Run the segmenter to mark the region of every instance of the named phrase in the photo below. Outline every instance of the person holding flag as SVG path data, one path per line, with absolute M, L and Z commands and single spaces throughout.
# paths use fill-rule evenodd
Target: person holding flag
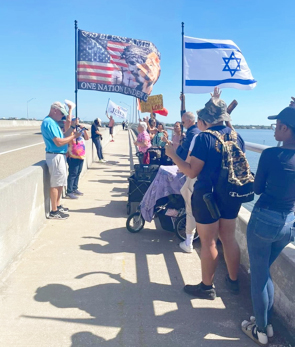
M 107 117 L 109 120 L 108 126 L 109 128 L 109 132 L 111 136 L 111 138 L 112 138 L 110 142 L 114 142 L 113 132 L 113 128 L 115 124 L 115 122 L 113 118 L 113 116 L 109 116 L 107 112 L 106 113 Z

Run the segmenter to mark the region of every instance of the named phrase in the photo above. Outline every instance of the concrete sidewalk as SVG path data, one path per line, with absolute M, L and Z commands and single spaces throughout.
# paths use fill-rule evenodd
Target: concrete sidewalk
M 194 254 L 183 254 L 178 246 L 179 241 L 173 233 L 155 229 L 154 223 L 146 223 L 144 230 L 137 234 L 131 234 L 125 229 L 128 182 L 130 167 L 128 132 L 120 131 L 115 138 L 115 142 L 108 144 L 104 151 L 108 164 L 93 164 L 81 180 L 79 189 L 86 194 L 77 201 L 64 200 L 63 204 L 71 209 L 70 219 L 63 221 L 49 220 L 46 226 L 13 266 L 1 279 L 0 294 L 1 305 L 0 324 L 0 346 L 47 347 L 121 346 L 132 347 L 213 346 L 220 347 L 257 346 L 240 331 L 240 322 L 252 314 L 248 281 L 244 275 L 241 279 L 241 295 L 233 296 L 226 291 L 223 281 L 226 273 L 224 261 L 220 261 L 215 280 L 218 297 L 215 301 L 193 299 L 182 291 L 184 284 L 200 282 L 201 276 L 199 255 L 200 245 L 196 242 Z M 277 336 L 270 346 L 292 346 L 281 336 Z

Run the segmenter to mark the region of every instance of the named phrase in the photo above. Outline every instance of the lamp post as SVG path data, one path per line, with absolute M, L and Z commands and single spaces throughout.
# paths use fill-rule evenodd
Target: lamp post
M 31 98 L 31 99 L 27 101 L 27 121 L 29 118 L 29 111 L 28 106 L 29 102 L 33 100 L 33 99 L 37 99 L 35 98 Z
M 129 107 L 130 107 L 130 117 L 131 115 L 131 106 L 130 105 L 120 101 L 120 103 L 125 105 Z

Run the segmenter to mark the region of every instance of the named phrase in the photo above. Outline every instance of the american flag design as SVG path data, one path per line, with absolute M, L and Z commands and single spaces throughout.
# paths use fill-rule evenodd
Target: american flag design
M 77 70 L 78 88 L 82 89 L 121 93 L 134 96 L 142 100 L 146 100 L 152 89 L 153 85 L 159 77 L 160 73 L 160 54 L 155 46 L 151 42 L 109 35 L 92 33 L 80 30 L 78 32 L 78 55 Z

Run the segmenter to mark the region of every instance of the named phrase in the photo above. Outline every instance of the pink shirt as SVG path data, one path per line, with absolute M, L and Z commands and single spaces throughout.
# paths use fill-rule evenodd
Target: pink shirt
M 143 132 L 138 134 L 137 139 L 138 142 L 147 142 L 147 146 L 138 146 L 139 151 L 143 153 L 144 153 L 148 150 L 147 149 L 151 147 L 150 137 L 147 131 L 143 131 Z
M 178 148 L 180 141 L 181 135 L 176 135 L 178 134 L 173 133 L 172 140 L 173 144 L 173 148 L 176 149 Z

